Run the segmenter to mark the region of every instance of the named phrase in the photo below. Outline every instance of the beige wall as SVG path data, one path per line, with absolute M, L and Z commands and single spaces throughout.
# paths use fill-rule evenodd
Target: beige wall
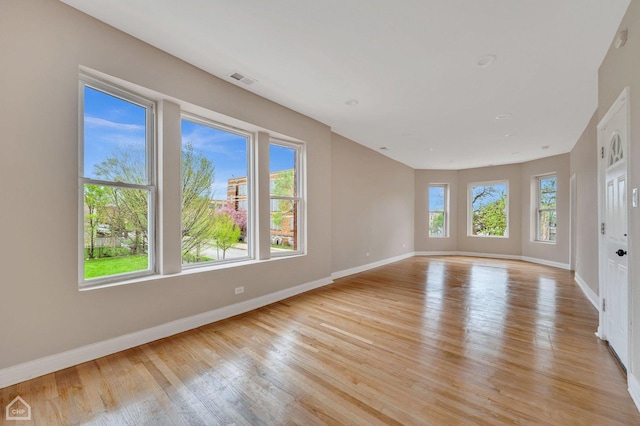
M 521 190 L 523 206 L 522 211 L 522 227 L 521 231 L 522 245 L 522 256 L 562 263 L 569 264 L 570 231 L 570 193 L 569 154 L 564 154 L 525 163 L 522 164 L 522 183 Z M 532 184 L 532 179 L 536 176 L 551 173 L 555 173 L 557 177 L 557 240 L 555 244 L 535 242 L 535 235 L 532 235 L 532 229 L 535 229 L 535 210 L 536 206 L 535 193 L 535 188 Z M 532 188 L 534 189 L 532 198 Z
M 619 28 L 628 30 L 628 39 L 626 44 L 623 48 L 617 49 L 611 46 L 599 70 L 598 120 L 602 119 L 625 87 L 630 87 L 630 113 L 631 119 L 628 188 L 640 187 L 640 146 L 637 142 L 640 130 L 640 1 L 632 1 Z M 629 272 L 632 295 L 631 323 L 637 325 L 632 327 L 631 350 L 633 355 L 631 360 L 630 371 L 637 379 L 640 369 L 640 325 L 640 292 L 640 273 L 636 270 L 640 264 L 640 209 L 629 207 Z M 627 199 L 631 200 L 629 192 Z
M 597 113 L 594 113 L 585 130 L 574 147 L 570 154 L 570 176 L 576 175 L 576 243 L 574 248 L 575 252 L 575 272 L 597 295 L 599 291 L 598 266 L 598 212 L 597 207 L 598 203 L 597 190 Z
M 458 172 L 446 170 L 415 170 L 415 252 L 448 252 L 457 250 L 458 228 L 458 215 L 460 210 L 458 207 Z M 449 236 L 445 238 L 431 238 L 428 233 L 429 211 L 428 188 L 430 184 L 447 184 L 449 189 L 449 213 L 448 217 L 449 225 Z
M 414 171 L 409 167 L 388 158 L 372 150 L 334 133 L 332 137 L 331 165 L 332 215 L 331 221 L 332 253 L 332 271 L 339 272 L 413 252 L 414 243 Z
M 0 4 L 0 56 L 2 60 L 0 86 L 0 124 L 3 153 L 0 157 L 0 191 L 3 207 L 0 211 L 0 221 L 3 225 L 0 259 L 2 263 L 0 326 L 0 368 L 6 367 L 140 330 L 298 285 L 331 277 L 331 132 L 327 126 L 222 81 L 58 2 L 49 0 L 3 0 Z M 78 70 L 83 65 L 207 109 L 308 142 L 308 256 L 261 262 L 246 266 L 174 276 L 91 291 L 78 292 L 77 226 L 78 210 Z M 245 286 L 245 294 L 234 296 L 234 286 Z M 406 220 L 413 225 L 412 213 Z

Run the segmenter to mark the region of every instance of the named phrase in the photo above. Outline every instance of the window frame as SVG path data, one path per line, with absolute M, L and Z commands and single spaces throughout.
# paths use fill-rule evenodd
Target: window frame
M 195 274 L 251 265 L 259 262 L 307 255 L 307 213 L 306 142 L 221 113 L 214 110 L 201 107 L 186 100 L 176 99 L 151 89 L 81 66 L 77 75 L 78 93 L 78 235 L 78 290 L 83 291 L 160 280 L 170 276 Z M 147 114 L 145 121 L 146 133 L 145 137 L 146 173 L 150 180 L 143 185 L 148 199 L 148 225 L 146 230 L 148 270 L 84 279 L 84 182 L 101 184 L 105 182 L 84 176 L 84 88 L 87 83 L 91 87 L 107 94 L 146 108 Z M 247 181 L 252 183 L 247 188 L 247 234 L 250 239 L 249 256 L 221 261 L 196 263 L 189 267 L 182 264 L 181 247 L 181 209 L 175 205 L 181 202 L 181 179 L 174 176 L 181 176 L 181 163 L 177 157 L 182 151 L 181 120 L 185 118 L 189 120 L 200 119 L 208 125 L 248 137 L 247 152 Z M 271 193 L 270 189 L 258 184 L 258 178 L 262 181 L 264 172 L 270 173 L 269 155 L 259 156 L 258 152 L 272 144 L 295 149 L 296 197 L 277 197 L 293 199 L 298 207 L 293 230 L 297 239 L 296 251 L 270 252 L 270 230 L 264 219 L 265 212 L 264 207 Z M 119 182 L 106 182 L 110 186 L 130 187 Z M 294 215 L 286 215 L 283 220 L 294 220 Z M 288 234 L 282 238 L 287 238 L 292 246 L 291 238 Z M 136 123 L 141 124 L 140 118 Z
M 467 236 L 474 238 L 489 238 L 508 239 L 510 232 L 510 187 L 508 179 L 502 179 L 498 180 L 484 181 L 474 182 L 470 182 L 467 187 Z M 506 185 L 506 200 L 505 207 L 506 223 L 505 234 L 501 236 L 499 235 L 479 235 L 473 234 L 473 207 L 472 203 L 473 199 L 473 188 L 479 186 L 501 185 L 502 184 Z
M 427 199 L 428 207 L 428 234 L 427 232 L 429 238 L 449 238 L 449 184 L 443 183 L 430 183 L 428 186 L 428 195 Z M 431 210 L 431 201 L 430 192 L 431 188 L 443 188 L 444 192 L 443 210 Z M 443 213 L 443 235 L 431 235 L 431 229 L 429 225 L 429 221 L 432 213 Z
M 292 201 L 297 207 L 297 213 L 295 214 L 294 231 L 297 238 L 298 249 L 294 250 L 288 250 L 280 252 L 275 252 L 270 249 L 270 258 L 277 258 L 294 256 L 306 253 L 306 191 L 306 170 L 305 165 L 306 153 L 306 144 L 302 142 L 293 142 L 271 137 L 269 141 L 269 146 L 274 145 L 286 148 L 290 148 L 294 150 L 294 169 L 296 196 L 292 197 L 284 196 L 271 196 L 272 184 L 269 184 L 269 194 L 268 192 L 270 210 L 272 200 L 285 200 Z M 270 211 L 270 223 L 272 212 Z M 271 242 L 271 235 L 268 241 Z M 269 231 L 271 233 L 271 225 Z
M 255 259 L 254 245 L 254 236 L 253 227 L 255 214 L 252 209 L 255 204 L 253 203 L 254 183 L 253 175 L 254 161 L 254 157 L 253 153 L 255 140 L 254 134 L 201 116 L 184 111 L 180 113 L 180 124 L 184 120 L 194 123 L 237 135 L 247 139 L 247 155 L 246 195 L 243 196 L 247 206 L 246 212 L 247 230 L 247 235 L 250 239 L 247 243 L 247 256 L 228 259 L 207 261 L 184 265 L 181 261 L 181 270 L 190 270 L 234 263 L 250 261 Z M 181 233 L 182 235 L 182 209 L 181 211 Z M 182 139 L 180 145 L 180 152 L 182 152 Z M 180 194 L 180 202 L 182 199 L 182 191 Z M 182 188 L 182 181 L 179 186 Z
M 156 148 L 156 102 L 123 88 L 80 72 L 78 79 L 78 207 L 78 268 L 79 288 L 85 289 L 112 283 L 125 281 L 157 274 L 157 226 L 158 196 Z M 108 186 L 113 188 L 134 189 L 148 191 L 148 222 L 147 226 L 148 248 L 148 266 L 146 270 L 123 273 L 87 279 L 85 278 L 84 229 L 84 189 L 86 185 Z M 85 140 L 85 99 L 84 92 L 85 86 L 146 109 L 145 118 L 145 161 L 146 185 L 104 180 L 86 177 L 84 168 Z
M 538 175 L 533 177 L 532 187 L 534 188 L 533 195 L 534 202 L 532 203 L 533 207 L 532 217 L 534 222 L 532 225 L 532 237 L 533 242 L 548 244 L 557 244 L 557 226 L 556 229 L 556 240 L 545 240 L 540 238 L 541 233 L 540 224 L 540 219 L 542 212 L 550 212 L 552 211 L 556 213 L 556 225 L 557 223 L 557 204 L 558 182 L 557 172 L 547 173 L 548 174 Z M 541 209 L 542 194 L 542 190 L 541 186 L 542 180 L 554 177 L 555 178 L 556 184 L 555 194 L 556 206 L 554 209 Z

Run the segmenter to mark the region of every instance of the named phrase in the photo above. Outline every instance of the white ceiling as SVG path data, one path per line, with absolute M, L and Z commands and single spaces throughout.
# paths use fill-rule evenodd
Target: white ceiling
M 249 0 L 62 0 L 63 2 L 217 76 L 331 126 L 334 131 L 417 169 L 459 169 L 520 162 L 570 151 L 597 107 L 597 72 L 630 0 Z M 227 77 L 236 70 L 259 81 L 249 87 Z M 483 68 L 475 64 L 486 53 L 498 56 L 494 64 Z M 511 113 L 508 119 L 498 120 L 496 115 Z M 345 103 L 353 98 L 359 102 L 353 107 Z

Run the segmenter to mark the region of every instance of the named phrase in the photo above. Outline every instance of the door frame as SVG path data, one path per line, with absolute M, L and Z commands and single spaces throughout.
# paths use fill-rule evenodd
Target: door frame
M 629 98 L 630 88 L 626 86 L 597 126 L 598 190 L 598 221 L 599 227 L 598 231 L 599 249 L 598 259 L 599 271 L 599 290 L 598 294 L 599 302 L 599 325 L 597 334 L 600 339 L 607 340 L 606 318 L 607 312 L 602 310 L 604 296 L 606 292 L 606 283 L 604 277 L 607 258 L 605 248 L 606 241 L 600 229 L 605 217 L 605 187 L 606 155 L 602 159 L 602 153 L 607 153 L 609 141 L 602 138 L 602 131 L 609 121 L 620 109 L 625 109 L 627 138 L 623 143 L 623 149 L 626 157 L 625 162 L 625 175 L 628 182 L 629 176 L 630 117 Z M 627 303 L 629 304 L 627 312 L 627 336 L 628 348 L 627 359 L 632 361 L 632 343 L 631 338 L 632 334 L 631 313 L 631 288 L 630 281 L 632 265 L 629 261 L 629 272 L 627 276 Z M 629 231 L 630 202 L 627 202 L 626 226 Z M 629 185 L 625 185 L 626 199 L 630 200 Z M 625 367 L 631 372 L 631 362 Z

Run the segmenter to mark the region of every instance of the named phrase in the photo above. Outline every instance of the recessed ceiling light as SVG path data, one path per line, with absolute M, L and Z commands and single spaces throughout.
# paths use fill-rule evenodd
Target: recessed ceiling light
M 510 113 L 504 113 L 497 115 L 495 118 L 498 120 L 502 120 L 510 118 L 512 114 Z
M 497 56 L 492 54 L 489 54 L 482 56 L 476 60 L 476 65 L 479 67 L 487 67 L 491 65 L 497 60 Z
M 504 137 L 508 138 L 514 136 L 514 134 L 512 133 L 508 133 L 504 135 L 506 136 Z
M 356 99 L 350 99 L 346 101 L 345 104 L 349 106 L 354 106 L 358 105 L 359 101 Z
M 548 145 L 544 145 L 546 146 L 542 146 L 541 149 L 546 150 L 550 148 L 550 146 Z

